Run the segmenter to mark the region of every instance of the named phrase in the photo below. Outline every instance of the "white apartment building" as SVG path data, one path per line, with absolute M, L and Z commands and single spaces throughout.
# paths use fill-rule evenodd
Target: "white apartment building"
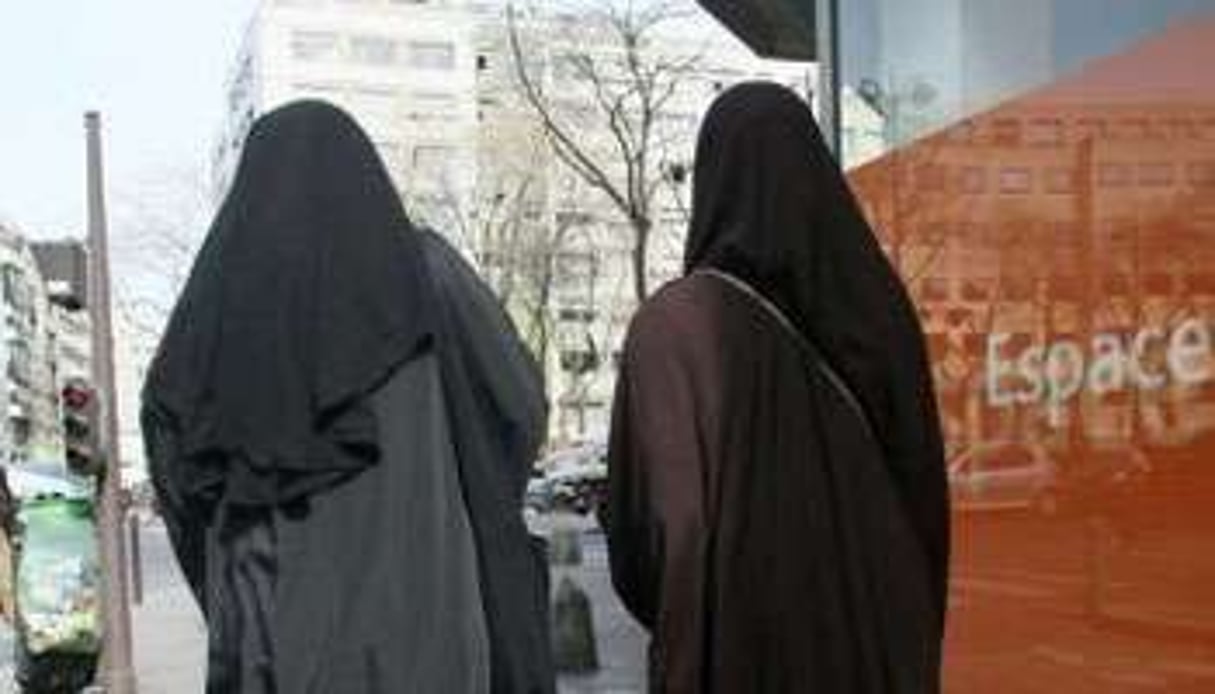
M 465 0 L 262 0 L 249 25 L 229 83 L 227 118 L 213 159 L 216 194 L 225 190 L 236 164 L 244 137 L 257 116 L 285 103 L 302 98 L 319 98 L 338 104 L 354 115 L 372 139 L 404 196 L 412 218 L 439 227 L 449 226 L 452 215 L 464 212 L 475 181 L 476 100 L 475 93 L 474 16 Z
M 57 335 L 59 327 L 35 258 L 27 241 L 16 229 L 0 225 L 0 404 L 3 416 L 0 420 L 0 463 L 10 465 L 61 459 L 63 446 L 58 389 Z

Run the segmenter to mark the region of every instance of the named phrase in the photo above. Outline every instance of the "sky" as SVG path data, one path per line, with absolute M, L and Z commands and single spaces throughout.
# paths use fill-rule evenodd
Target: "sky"
M 84 228 L 84 145 L 83 112 L 96 109 L 102 113 L 109 197 L 137 195 L 139 187 L 165 172 L 202 167 L 224 112 L 224 82 L 256 0 L 1 0 L 0 25 L 5 30 L 0 46 L 0 82 L 4 95 L 0 116 L 0 217 L 34 239 L 82 235 Z

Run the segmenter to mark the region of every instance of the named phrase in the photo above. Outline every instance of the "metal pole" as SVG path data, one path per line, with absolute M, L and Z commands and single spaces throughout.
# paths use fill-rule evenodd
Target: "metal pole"
M 842 135 L 842 72 L 839 27 L 839 0 L 816 0 L 816 42 L 819 67 L 820 115 L 819 126 L 828 145 L 843 166 Z
M 121 475 L 118 440 L 117 401 L 114 374 L 107 231 L 105 207 L 100 115 L 89 111 L 85 116 L 87 154 L 89 293 L 88 303 L 92 326 L 92 376 L 102 412 L 99 434 L 105 469 L 101 492 L 101 507 L 99 531 L 103 569 L 103 683 L 108 694 L 134 694 L 136 689 L 132 658 L 130 614 L 125 583 L 126 555 L 122 530 Z

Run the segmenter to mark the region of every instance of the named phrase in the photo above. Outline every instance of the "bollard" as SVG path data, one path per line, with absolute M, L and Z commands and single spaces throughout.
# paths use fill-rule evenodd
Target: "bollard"
M 132 600 L 135 605 L 141 605 L 143 600 L 143 572 L 140 541 L 140 525 L 138 513 L 128 513 L 129 541 L 130 583 L 132 594 Z
M 567 576 L 562 578 L 556 593 L 552 626 L 554 667 L 558 673 L 587 673 L 597 671 L 599 666 L 591 603 L 586 593 Z
M 555 566 L 579 566 L 582 562 L 581 533 L 576 528 L 564 527 L 552 529 L 550 537 L 550 548 L 549 555 L 551 564 Z

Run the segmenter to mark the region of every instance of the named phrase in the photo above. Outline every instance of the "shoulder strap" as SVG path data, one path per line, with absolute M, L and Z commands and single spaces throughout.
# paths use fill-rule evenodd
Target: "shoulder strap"
M 854 391 L 830 364 L 810 338 L 800 331 L 780 308 L 748 283 L 735 275 L 713 268 L 695 269 L 692 274 L 713 278 L 734 289 L 760 307 L 776 321 L 844 400 L 849 408 L 856 414 L 871 439 L 880 445 L 873 423 Z

